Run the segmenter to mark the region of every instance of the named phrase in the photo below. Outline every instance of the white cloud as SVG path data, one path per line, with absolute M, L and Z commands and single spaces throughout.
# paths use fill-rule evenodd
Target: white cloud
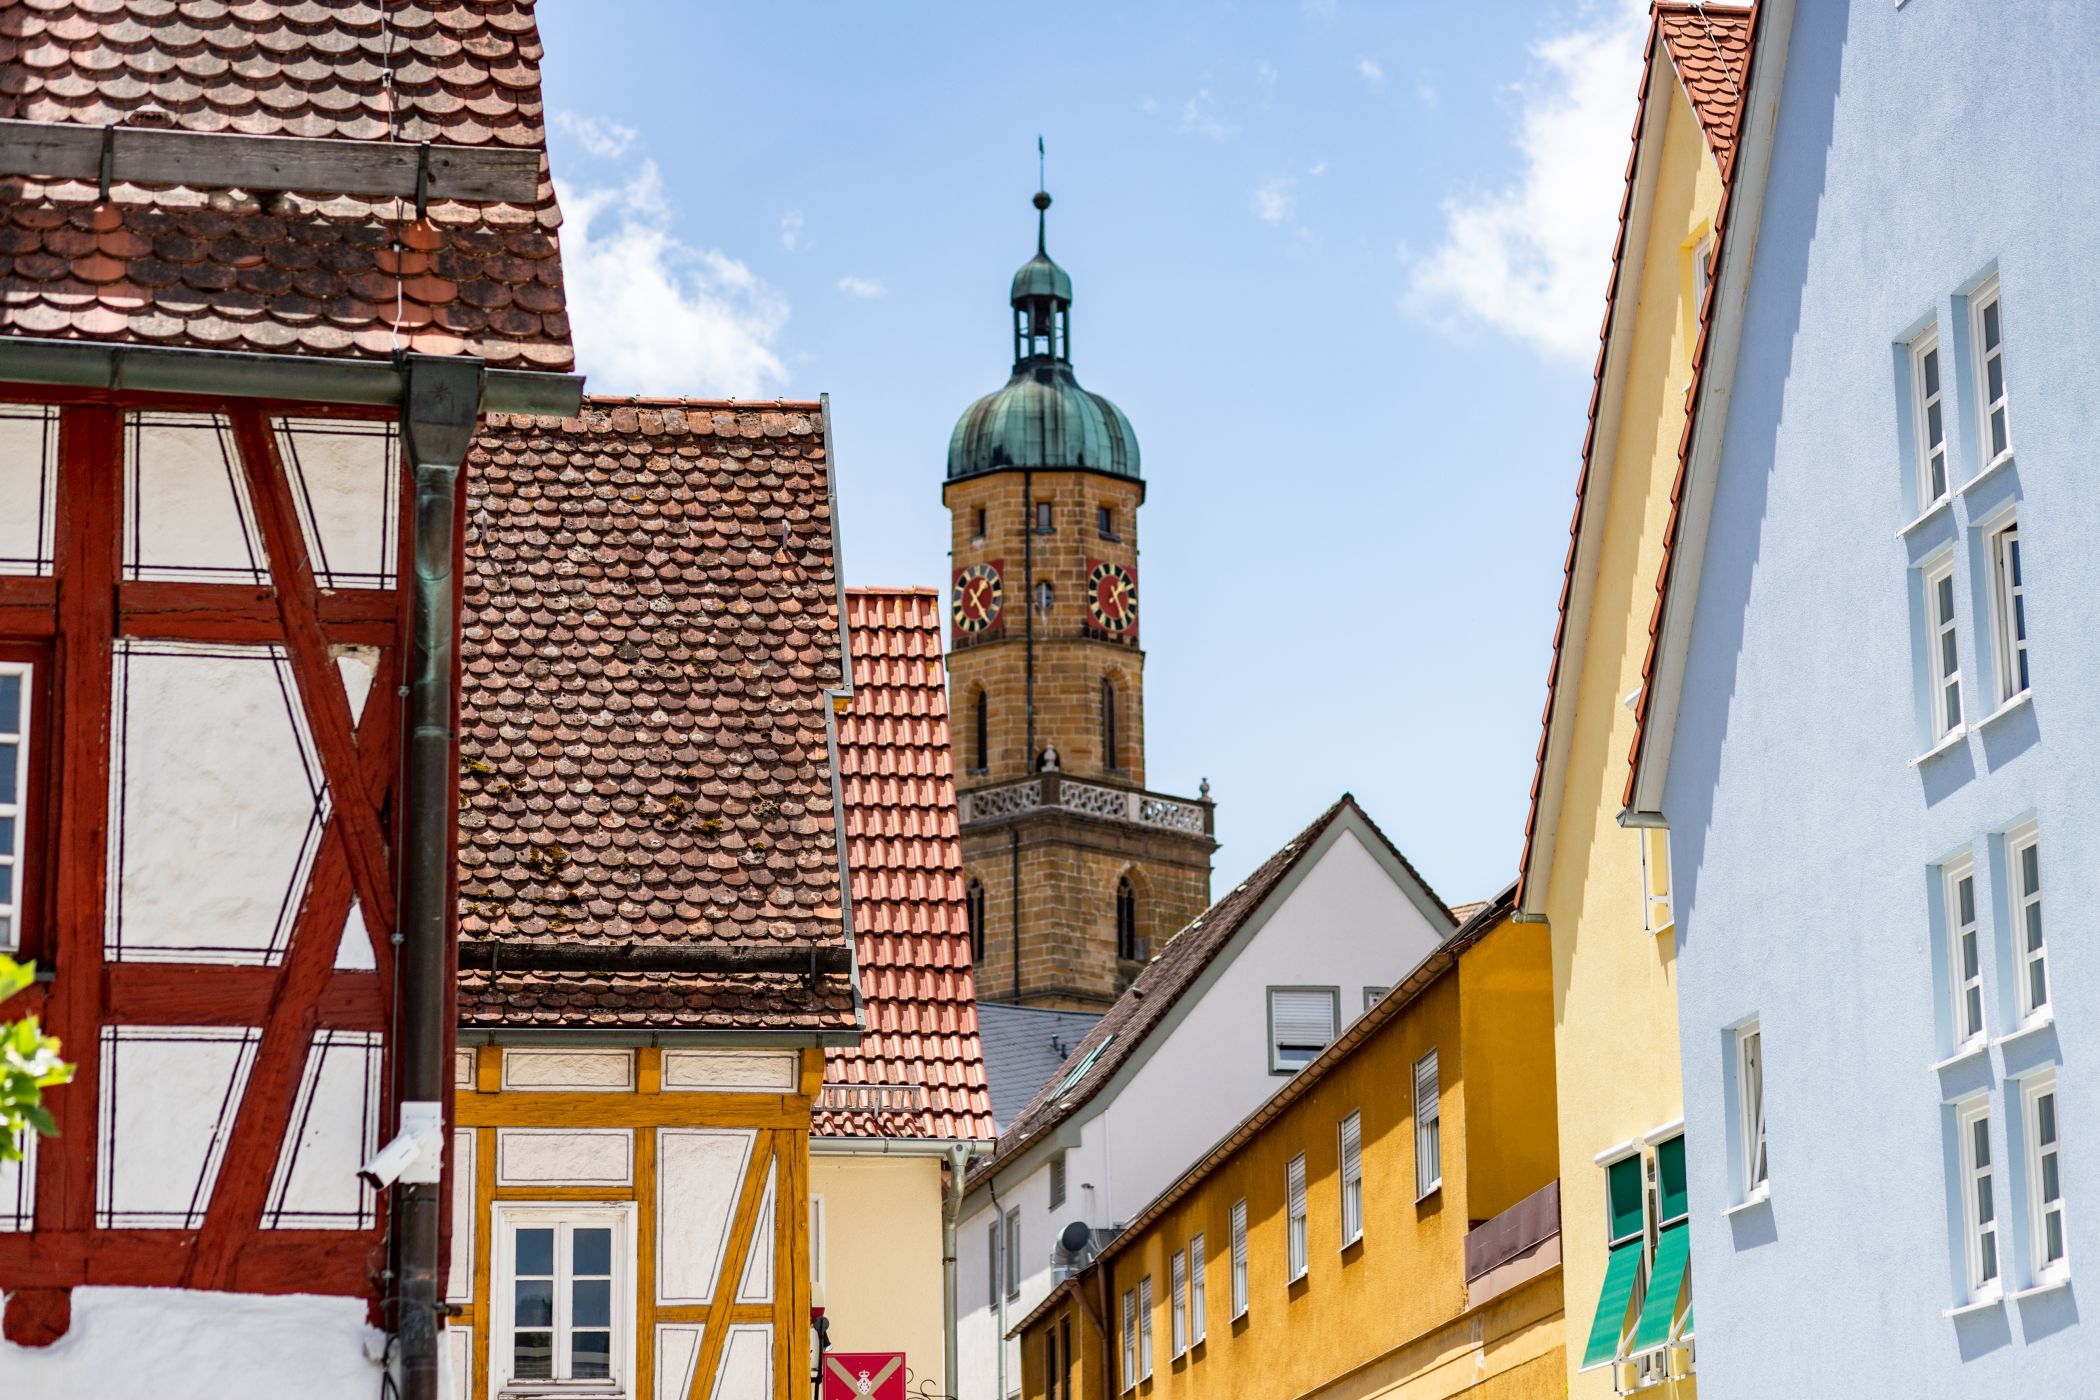
M 780 239 L 783 249 L 789 252 L 794 252 L 809 245 L 803 233 L 804 217 L 799 211 L 788 211 L 782 215 L 780 222 Z
M 1252 208 L 1259 219 L 1271 224 L 1282 224 L 1291 220 L 1295 210 L 1295 195 L 1292 191 L 1293 182 L 1284 177 L 1276 176 L 1264 181 L 1253 193 Z
M 1205 88 L 1200 90 L 1184 104 L 1180 126 L 1181 133 L 1199 135 L 1214 141 L 1224 141 L 1236 133 L 1238 128 L 1218 115 L 1210 91 Z
M 553 120 L 556 128 L 575 138 L 588 155 L 601 159 L 616 159 L 629 150 L 638 133 L 633 129 L 599 116 L 579 116 L 573 112 L 562 111 L 555 114 Z
M 568 303 L 580 365 L 599 392 L 755 396 L 776 394 L 788 376 L 776 345 L 790 313 L 786 300 L 744 263 L 719 250 L 693 247 L 672 233 L 659 171 L 647 160 L 628 184 L 614 188 L 562 189 L 564 265 Z
M 887 289 L 881 282 L 847 274 L 838 281 L 838 288 L 856 299 L 872 299 L 886 296 Z
M 1606 8 L 1589 8 L 1579 26 L 1534 44 L 1535 74 L 1517 89 L 1522 102 L 1517 140 L 1524 167 L 1514 182 L 1502 189 L 1446 200 L 1444 239 L 1413 268 L 1411 303 L 1420 314 L 1452 313 L 1483 322 L 1550 355 L 1584 359 L 1593 354 L 1627 153 L 1627 135 L 1636 99 L 1648 7 L 1639 0 L 1613 0 Z
M 1386 75 L 1381 66 L 1375 61 L 1367 56 L 1359 59 L 1358 72 L 1367 80 L 1374 83 L 1383 82 Z

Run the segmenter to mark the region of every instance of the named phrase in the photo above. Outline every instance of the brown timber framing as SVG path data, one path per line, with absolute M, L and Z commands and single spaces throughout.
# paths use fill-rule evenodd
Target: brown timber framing
M 220 190 L 325 192 L 331 196 L 391 197 L 427 201 L 533 203 L 538 196 L 541 156 L 539 148 L 469 147 L 447 144 L 289 137 L 0 119 L 0 175 L 96 182 L 105 194 L 115 183 Z

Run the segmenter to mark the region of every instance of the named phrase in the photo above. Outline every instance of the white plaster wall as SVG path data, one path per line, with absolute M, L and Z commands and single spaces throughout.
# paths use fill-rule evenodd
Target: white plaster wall
M 1076 1219 L 1100 1229 L 1132 1219 L 1199 1157 L 1287 1080 L 1268 1071 L 1267 991 L 1270 986 L 1337 986 L 1343 1028 L 1362 1013 L 1364 987 L 1397 985 L 1448 932 L 1426 919 L 1357 835 L 1345 827 L 1270 917 L 1222 968 L 1203 995 L 1183 998 L 1180 1022 L 1153 1045 L 1144 1063 L 1112 1099 L 1096 1098 L 1077 1124 L 1078 1142 L 1066 1152 L 1067 1199 L 1051 1209 L 1047 1160 L 1021 1179 L 1001 1179 L 996 1207 L 981 1185 L 966 1204 L 958 1238 L 959 1400 L 999 1400 L 999 1354 L 1005 1331 L 1039 1304 L 1053 1286 L 1053 1246 L 1059 1230 Z M 1020 1211 L 1020 1296 L 1010 1300 L 987 1296 L 988 1226 L 1016 1206 Z M 1006 1393 L 1019 1388 L 1009 1352 Z
M 383 1372 L 365 1354 L 366 1306 L 362 1299 L 309 1296 L 264 1296 L 189 1290 L 87 1287 L 72 1291 L 72 1327 L 51 1347 L 30 1349 L 0 1341 L 0 1393 L 44 1400 L 285 1400 L 375 1400 Z

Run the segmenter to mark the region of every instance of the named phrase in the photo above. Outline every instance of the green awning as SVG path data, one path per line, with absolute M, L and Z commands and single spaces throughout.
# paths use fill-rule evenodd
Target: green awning
M 1611 1249 L 1597 1310 L 1583 1360 L 1583 1369 L 1611 1362 L 1616 1358 L 1642 1261 L 1644 1241 L 1637 1236 Z
M 1687 1279 L 1689 1256 L 1689 1223 L 1681 1221 L 1661 1230 L 1658 1239 L 1653 1276 L 1634 1334 L 1631 1350 L 1636 1353 L 1654 1349 L 1668 1342 L 1677 1305 Z

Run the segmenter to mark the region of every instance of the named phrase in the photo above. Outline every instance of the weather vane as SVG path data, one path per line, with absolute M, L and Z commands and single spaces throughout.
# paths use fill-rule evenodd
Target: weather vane
M 1039 172 L 1039 191 L 1046 191 L 1045 168 L 1045 151 L 1043 138 L 1039 133 L 1038 140 Z

